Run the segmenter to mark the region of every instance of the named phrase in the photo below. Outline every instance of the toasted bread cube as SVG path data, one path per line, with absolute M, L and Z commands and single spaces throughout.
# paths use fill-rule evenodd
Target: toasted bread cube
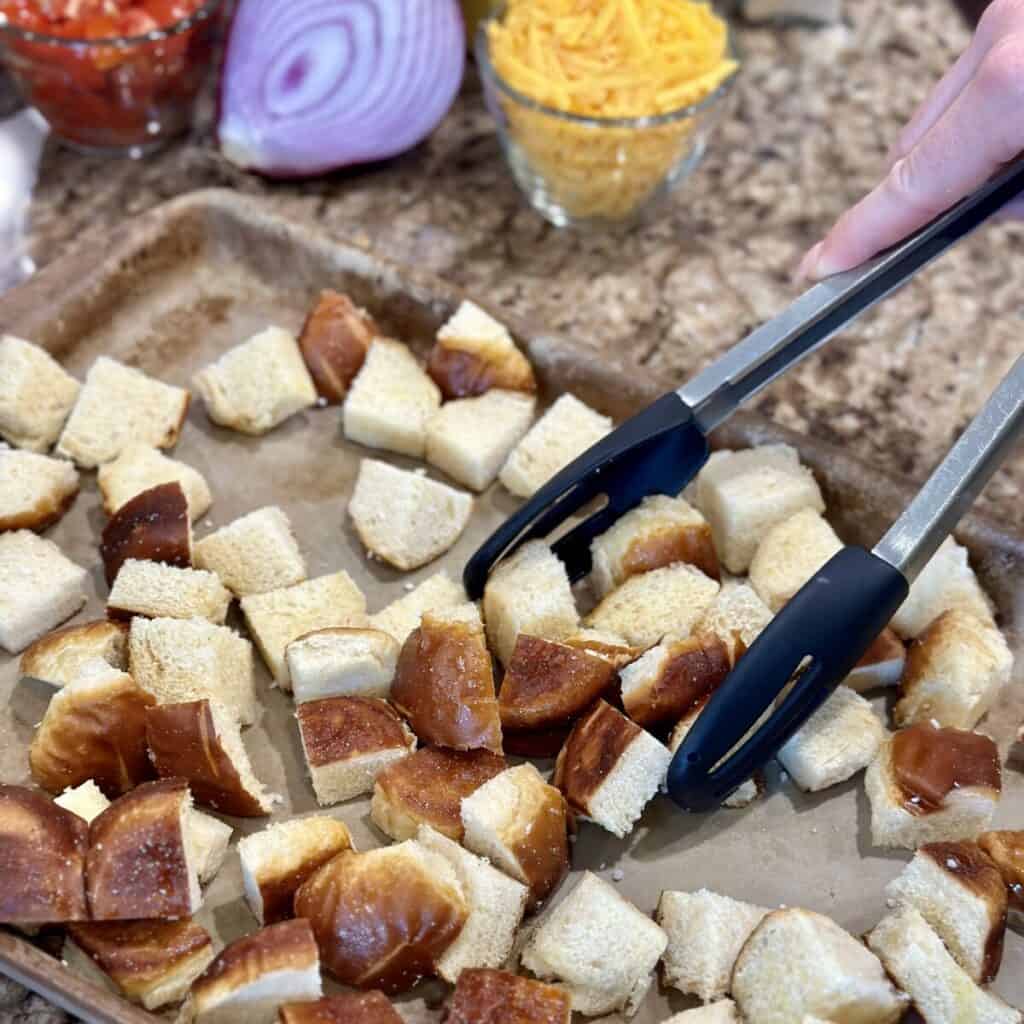
M 68 461 L 26 451 L 0 449 L 0 531 L 27 529 L 41 531 L 60 520 L 72 505 L 79 489 L 78 475 L 73 464 Z
M 80 610 L 86 601 L 85 586 L 88 572 L 65 557 L 56 544 L 27 530 L 0 533 L 0 646 L 11 653 L 17 653 Z
M 629 834 L 647 804 L 664 781 L 672 755 L 666 747 L 603 700 L 598 700 L 591 711 L 577 722 L 558 756 L 553 782 L 565 795 L 570 806 L 619 838 Z
M 689 636 L 697 622 L 711 605 L 719 590 L 719 584 L 692 566 L 680 563 L 631 577 L 604 598 L 585 620 L 586 626 L 615 633 L 634 645 L 648 647 L 658 643 L 665 637 L 682 638 Z
M 715 1002 L 704 1006 L 682 1011 L 668 1018 L 662 1024 L 741 1024 L 736 1005 L 731 999 L 721 999 Z M 820 1021 L 816 1018 L 806 1016 L 802 1019 L 801 1024 L 830 1024 L 830 1022 Z
M 571 1024 L 571 1000 L 569 994 L 560 987 L 546 984 L 505 971 L 480 968 L 468 968 L 460 973 L 447 1012 L 447 1024 Z
M 345 570 L 284 588 L 244 597 L 240 603 L 247 625 L 276 684 L 286 691 L 292 688 L 285 655 L 288 644 L 306 634 L 320 629 L 332 627 L 361 627 L 366 624 L 365 597 Z
M 277 822 L 239 841 L 238 848 L 246 903 L 261 926 L 291 918 L 294 893 L 308 877 L 339 853 L 354 848 L 350 832 L 343 823 L 323 815 Z
M 316 306 L 308 314 L 298 340 L 300 350 L 320 396 L 329 404 L 338 404 L 343 400 L 354 378 L 362 366 L 371 343 L 381 332 L 371 316 L 363 309 L 356 306 L 348 296 L 328 289 L 320 292 Z
M 365 992 L 347 992 L 322 998 L 314 1002 L 295 1002 L 283 1004 L 279 1010 L 279 1024 L 403 1024 L 403 1018 L 383 993 L 376 990 Z
M 395 452 L 421 459 L 425 453 L 427 422 L 442 404 L 440 391 L 405 345 L 393 340 L 377 339 L 370 348 L 362 366 L 352 383 L 343 404 L 343 425 L 346 438 L 366 446 Z
M 576 631 L 579 619 L 569 580 L 564 566 L 543 541 L 533 541 L 526 544 L 495 568 L 486 584 L 483 601 L 483 613 L 491 648 L 503 664 L 507 665 L 511 659 L 518 634 L 524 633 L 558 641 Z
M 212 497 L 206 479 L 194 468 L 167 456 L 151 445 L 136 443 L 125 444 L 115 459 L 100 466 L 97 475 L 97 481 L 102 495 L 104 509 L 108 515 L 113 515 L 136 495 L 162 484 L 179 483 L 186 497 L 190 517 L 194 522 L 208 511 L 212 503 Z
M 925 1021 L 969 1021 L 973 1024 L 1021 1024 L 1022 1014 L 977 986 L 958 965 L 918 910 L 907 904 L 885 917 L 866 937 L 869 947 L 881 960 L 889 974 L 909 996 Z
M 797 732 L 779 749 L 778 759 L 799 787 L 805 791 L 814 792 L 836 785 L 850 778 L 873 762 L 885 735 L 885 728 L 867 700 L 847 687 L 838 687 Z
M 1008 899 L 1008 921 L 1019 930 L 1024 926 L 1024 830 L 997 830 L 983 833 L 978 839 L 978 844 L 995 864 L 1001 874 L 1007 889 Z
M 42 348 L 28 341 L 8 334 L 0 335 L 0 436 L 16 447 L 39 453 L 47 452 L 57 439 L 79 393 L 80 385 Z
M 227 855 L 230 841 L 234 830 L 230 825 L 209 814 L 193 809 L 189 817 L 187 839 L 191 851 L 190 857 L 195 864 L 198 879 L 201 884 L 209 882 L 217 875 Z
M 271 326 L 221 355 L 219 359 L 196 374 L 192 382 L 203 399 L 210 419 L 223 426 L 251 435 L 262 435 L 295 414 L 316 404 L 317 393 L 294 336 L 280 327 Z
M 464 845 L 473 852 L 489 860 L 510 876 L 526 884 L 530 890 L 530 907 L 534 908 L 546 899 L 561 881 L 568 869 L 567 815 L 565 801 L 558 789 L 546 783 L 534 765 L 526 763 L 501 772 L 479 786 L 462 801 L 461 814 L 464 831 Z
M 338 696 L 389 697 L 400 649 L 399 645 L 389 634 L 376 629 L 334 627 L 312 631 L 289 643 L 286 648 L 286 658 L 296 703 Z
M 250 642 L 227 628 L 216 626 L 202 619 L 184 620 L 161 618 L 150 620 L 138 617 L 132 620 L 129 645 L 131 672 L 137 683 L 155 696 L 160 704 L 170 704 L 207 698 L 224 704 L 242 725 L 252 725 L 258 718 L 259 708 L 254 689 L 252 648 Z
M 906 660 L 906 650 L 903 643 L 891 628 L 886 627 L 876 638 L 852 671 L 843 681 L 845 685 L 856 692 L 864 693 L 878 688 L 896 686 L 902 677 Z
M 720 589 L 693 628 L 694 633 L 713 633 L 725 643 L 729 651 L 730 661 L 734 664 L 740 655 L 746 651 L 773 618 L 773 613 L 749 584 L 733 580 L 723 581 Z
M 239 597 L 289 586 L 304 581 L 307 577 L 306 564 L 286 513 L 278 506 L 269 506 L 248 514 L 206 536 L 195 545 L 194 557 L 195 567 L 215 572 L 224 585 Z
M 509 877 L 483 859 L 466 850 L 456 842 L 423 824 L 416 835 L 420 845 L 444 858 L 451 866 L 459 880 L 468 912 L 468 917 L 458 937 L 444 952 L 437 963 L 437 972 L 446 981 L 455 984 L 465 968 L 499 968 L 508 958 L 512 950 L 517 930 L 525 912 L 529 893 L 525 885 Z
M 513 494 L 525 498 L 531 496 L 568 464 L 611 432 L 613 424 L 610 418 L 598 413 L 567 392 L 558 398 L 526 434 L 509 455 L 499 474 L 500 482 Z
M 525 435 L 533 420 L 536 403 L 534 396 L 504 390 L 492 390 L 478 397 L 460 399 L 446 403 L 430 417 L 426 427 L 426 460 L 453 479 L 475 491 L 483 491 L 493 483 L 511 451 Z
M 55 804 L 75 814 L 88 823 L 110 805 L 110 801 L 99 788 L 91 779 L 69 789 L 53 799 Z
M 907 1006 L 907 1000 L 890 982 L 880 961 L 860 942 L 827 917 L 810 911 L 792 908 L 770 912 L 758 923 L 737 957 L 731 980 L 732 995 L 749 1024 L 773 1024 L 780 1021 L 801 1021 L 804 1016 L 817 1016 L 827 1020 L 842 1020 L 892 1024 L 900 1020 Z
M 426 611 L 443 611 L 464 604 L 467 598 L 461 583 L 453 582 L 445 569 L 428 578 L 369 618 L 371 628 L 385 632 L 393 637 L 400 647 L 411 633 L 420 623 L 422 614 Z
M 712 542 L 710 526 L 701 514 L 683 499 L 659 495 L 647 497 L 591 543 L 593 566 L 591 580 L 597 596 L 602 598 L 632 576 L 680 562 L 694 565 L 711 578 L 718 579 L 720 574 L 719 562 Z
M 894 709 L 894 720 L 900 726 L 925 721 L 937 721 L 940 725 L 963 729 L 972 729 L 988 711 L 1010 679 L 1013 663 L 1013 656 L 1001 632 L 987 619 L 980 619 L 971 612 L 956 608 L 941 614 L 918 638 L 909 649 L 900 686 L 901 696 Z
M 660 927 L 628 901 L 611 885 L 589 871 L 584 873 L 571 891 L 533 932 L 522 954 L 522 963 L 541 979 L 560 981 L 570 992 L 573 1010 L 592 1017 L 621 1010 L 627 1018 L 634 1014 L 651 984 L 653 971 L 669 940 Z
M 953 609 L 966 611 L 985 621 L 993 621 L 992 603 L 980 585 L 968 561 L 968 550 L 949 536 L 911 585 L 909 595 L 892 619 L 891 626 L 903 639 L 914 639 L 921 635 L 942 613 Z
M 128 628 L 126 624 L 102 619 L 78 625 L 62 627 L 43 636 L 28 647 L 21 657 L 20 670 L 23 675 L 60 687 L 77 678 L 83 665 L 98 658 L 113 667 L 124 670 L 128 669 Z
M 762 537 L 749 567 L 749 581 L 770 610 L 777 613 L 843 546 L 834 530 L 815 508 L 805 507 L 793 515 L 771 527 Z
M 990 738 L 981 734 L 933 726 L 922 722 L 886 737 L 865 776 L 865 789 L 871 805 L 873 842 L 878 846 L 914 849 L 926 843 L 971 839 L 988 828 L 1001 795 L 1001 768 L 997 746 Z
M 462 801 L 508 767 L 504 758 L 487 750 L 459 751 L 425 747 L 387 767 L 376 776 L 370 815 L 380 830 L 397 841 L 415 838 L 420 825 L 425 824 L 448 837 L 461 842 L 464 836 L 462 817 Z
M 384 699 L 360 697 L 336 697 L 301 704 L 296 712 L 304 756 L 318 802 L 323 806 L 341 802 L 372 791 L 377 774 L 415 749 L 415 737 L 392 707 Z
M 751 564 L 759 544 L 771 529 L 804 508 L 824 512 L 824 501 L 811 471 L 801 465 L 796 450 L 787 445 L 767 445 L 740 451 L 716 452 L 707 462 L 697 478 L 697 506 L 710 522 L 715 548 L 721 561 L 730 572 L 737 574 L 745 572 Z
M 885 889 L 890 905 L 905 904 L 917 909 L 940 938 L 959 965 L 977 984 L 985 985 L 994 980 L 1001 964 L 1008 903 L 1006 887 L 998 867 L 975 842 L 960 842 L 927 844 L 919 848 L 911 861 Z
M 89 372 L 57 444 L 57 454 L 73 459 L 82 468 L 92 468 L 115 459 L 129 444 L 144 443 L 159 448 L 172 448 L 176 443 L 188 409 L 190 395 L 187 390 L 162 383 L 135 369 L 102 355 L 95 362 Z
M 734 962 L 751 933 L 769 911 L 764 908 L 732 899 L 706 889 L 701 889 L 693 892 L 663 891 L 658 907 L 657 921 L 667 935 L 668 942 L 663 958 L 665 983 L 684 993 L 695 995 L 705 1002 L 721 999 L 729 992 Z
M 364 459 L 361 463 L 354 491 L 347 509 L 359 538 L 371 554 L 402 570 L 412 570 L 433 561 L 452 547 L 466 529 L 473 509 L 473 500 L 471 496 L 413 471 L 406 471 L 376 460 Z
M 172 566 L 156 562 L 129 558 L 122 565 L 115 579 L 108 598 L 108 614 L 115 619 L 127 619 L 137 615 L 151 618 L 204 619 L 214 624 L 223 624 L 232 596 L 213 572 Z

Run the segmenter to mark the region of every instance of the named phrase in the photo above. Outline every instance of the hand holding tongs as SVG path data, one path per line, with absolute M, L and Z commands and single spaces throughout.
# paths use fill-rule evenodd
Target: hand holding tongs
M 910 505 L 872 552 L 849 546 L 838 553 L 790 600 L 753 644 L 708 702 L 674 757 L 668 775 L 669 794 L 688 810 L 711 810 L 769 760 L 846 677 L 906 597 L 910 584 L 987 482 L 1024 428 L 1024 358 L 1019 360 Z M 761 326 L 678 391 L 665 395 L 592 447 L 547 483 L 482 545 L 465 567 L 464 582 L 471 599 L 480 597 L 492 566 L 525 541 L 547 536 L 593 499 L 605 494 L 608 503 L 552 545 L 573 580 L 591 571 L 590 542 L 649 494 L 678 494 L 699 470 L 709 455 L 707 435 L 759 391 L 1024 191 L 1024 160 L 1020 160 L 904 242 L 866 264 L 816 284 L 777 317 Z M 750 737 L 749 733 L 799 671 L 784 699 Z

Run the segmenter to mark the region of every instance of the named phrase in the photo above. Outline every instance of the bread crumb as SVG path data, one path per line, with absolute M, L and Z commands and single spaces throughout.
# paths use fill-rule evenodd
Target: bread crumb
M 403 584 L 403 588 L 408 592 L 410 592 L 414 590 L 416 586 L 412 581 L 407 581 Z
M 317 398 L 315 403 L 316 407 L 321 408 L 326 407 L 328 403 L 326 398 L 322 396 Z
M 615 868 L 611 874 L 612 881 L 617 883 L 621 881 L 624 877 L 624 871 L 620 868 Z

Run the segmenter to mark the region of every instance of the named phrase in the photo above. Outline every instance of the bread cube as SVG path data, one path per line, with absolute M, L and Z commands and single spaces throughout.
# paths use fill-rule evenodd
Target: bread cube
M 467 598 L 461 583 L 453 582 L 444 569 L 417 585 L 410 591 L 369 617 L 370 627 L 382 631 L 393 637 L 400 647 L 411 633 L 420 623 L 422 614 L 426 611 L 443 611 L 465 603 Z
M 525 763 L 501 772 L 479 786 L 462 800 L 461 809 L 465 846 L 529 887 L 531 910 L 542 903 L 555 889 L 569 869 L 566 802 L 558 789 L 547 784 L 533 764 Z
M 155 696 L 159 704 L 172 704 L 207 698 L 225 705 L 242 725 L 252 725 L 258 718 L 259 708 L 254 689 L 252 648 L 250 642 L 227 628 L 216 626 L 202 619 L 182 620 L 166 618 L 148 619 L 137 617 L 132 620 L 129 645 L 131 673 L 138 684 Z
M 712 455 L 697 477 L 697 506 L 711 524 L 714 545 L 720 560 L 731 573 L 738 574 L 747 571 L 761 541 L 772 528 L 803 509 L 824 512 L 824 501 L 811 471 L 800 464 L 796 450 L 788 445 L 767 445 L 745 450 L 718 452 Z
M 718 579 L 720 574 L 718 558 L 713 545 L 710 526 L 701 514 L 683 499 L 651 494 L 591 543 L 592 565 L 591 581 L 598 598 L 603 597 L 634 575 L 681 562 L 693 565 L 712 578 Z
M 572 890 L 533 932 L 522 954 L 522 964 L 542 979 L 560 981 L 571 995 L 573 1009 L 590 1017 L 620 1011 L 628 1018 L 634 1014 L 650 986 L 656 964 L 666 949 L 668 938 L 660 927 L 628 901 L 611 885 L 589 871 L 584 872 Z
M 217 874 L 226 858 L 233 830 L 230 825 L 209 814 L 193 809 L 189 816 L 186 838 L 190 848 L 190 858 L 195 865 L 198 879 L 201 884 L 209 883 Z
M 365 596 L 344 570 L 283 588 L 243 597 L 240 603 L 247 625 L 276 684 L 286 691 L 292 688 L 285 655 L 288 644 L 306 634 L 320 629 L 332 627 L 363 627 L 366 623 Z
M 529 892 L 525 885 L 509 877 L 483 859 L 466 850 L 456 842 L 423 824 L 416 835 L 420 845 L 444 858 L 451 866 L 459 880 L 468 913 L 466 921 L 458 937 L 444 952 L 437 963 L 437 973 L 449 983 L 456 984 L 463 970 L 473 968 L 498 968 L 507 960 L 512 950 L 517 930 L 525 913 Z
M 975 842 L 960 842 L 927 844 L 919 848 L 911 861 L 885 889 L 890 906 L 903 904 L 915 907 L 938 935 L 961 968 L 978 984 L 985 985 L 994 980 L 1001 964 L 1007 915 L 1007 891 L 999 868 Z
M 453 479 L 475 491 L 483 491 L 493 483 L 512 450 L 524 436 L 532 423 L 536 404 L 534 396 L 506 390 L 492 390 L 478 397 L 460 399 L 443 404 L 430 418 L 426 427 L 426 460 Z
M 476 968 L 468 968 L 460 973 L 447 1012 L 446 1024 L 571 1024 L 571 998 L 561 987 L 546 984 L 505 971 Z
M 977 843 L 993 862 L 1001 874 L 1007 890 L 1008 898 L 1008 922 L 1019 931 L 1024 927 L 1024 830 L 998 830 L 982 833 Z
M 0 531 L 26 529 L 41 531 L 59 521 L 72 505 L 79 489 L 78 473 L 70 462 L 27 451 L 20 451 L 0 448 Z
M 343 400 L 354 378 L 362 366 L 371 343 L 381 332 L 367 311 L 357 307 L 348 296 L 328 289 L 320 292 L 317 303 L 306 319 L 298 340 L 300 350 L 319 394 L 328 404 L 338 404 Z
M 196 521 L 208 511 L 212 503 L 211 493 L 204 477 L 192 467 L 165 455 L 153 446 L 140 443 L 129 443 L 122 447 L 117 457 L 99 467 L 97 481 L 102 495 L 104 510 L 111 515 L 138 494 L 161 484 L 178 482 L 185 494 L 191 520 Z
M 403 1018 L 383 993 L 376 990 L 365 992 L 352 991 L 322 998 L 314 1002 L 294 1002 L 282 1004 L 279 1010 L 280 1024 L 359 1024 L 403 1024 Z
M 55 804 L 75 814 L 87 823 L 91 821 L 110 805 L 110 801 L 99 788 L 94 781 L 90 779 L 72 788 L 67 789 L 60 795 L 54 798 Z
M 891 628 L 886 627 L 876 638 L 852 671 L 844 680 L 844 685 L 857 692 L 862 693 L 884 687 L 896 686 L 902 677 L 906 660 L 906 650 L 903 643 Z
M 1001 632 L 987 619 L 980 619 L 971 612 L 956 608 L 942 613 L 914 642 L 908 651 L 900 689 L 901 696 L 893 711 L 895 722 L 902 726 L 924 721 L 937 721 L 940 725 L 963 729 L 972 729 L 992 706 L 1010 679 L 1013 663 L 1013 656 Z
M 21 656 L 20 674 L 60 687 L 77 678 L 84 663 L 99 659 L 118 669 L 128 670 L 128 628 L 126 624 L 113 622 L 104 619 L 60 628 L 45 635 L 28 647 Z
M 903 904 L 899 909 L 886 916 L 866 937 L 867 945 L 881 960 L 889 974 L 910 998 L 925 1021 L 969 1021 L 973 1024 L 1021 1024 L 1022 1014 L 976 985 L 957 963 L 917 909 Z
M 586 628 L 581 628 L 563 640 L 564 644 L 597 656 L 611 665 L 617 670 L 622 668 L 634 661 L 644 652 L 644 648 L 628 644 L 624 639 L 611 632 Z
M 885 735 L 885 728 L 867 700 L 847 687 L 838 687 L 796 733 L 779 749 L 778 759 L 799 787 L 805 791 L 814 792 L 836 785 L 850 778 L 873 762 Z
M 213 572 L 177 567 L 155 562 L 129 558 L 121 565 L 108 597 L 107 611 L 111 618 L 125 620 L 137 615 L 152 618 L 205 619 L 215 624 L 222 624 L 225 620 L 232 596 Z
M 815 508 L 805 507 L 788 518 L 775 524 L 763 535 L 749 568 L 749 581 L 769 609 L 777 613 L 843 546 L 834 530 Z
M 773 613 L 749 584 L 735 580 L 723 581 L 720 589 L 693 628 L 695 634 L 711 633 L 719 637 L 726 645 L 732 664 L 751 646 L 773 617 Z
M 46 452 L 56 441 L 79 393 L 80 385 L 42 348 L 28 341 L 8 334 L 0 335 L 0 436 L 16 447 L 39 453 Z
M 159 448 L 172 448 L 177 442 L 188 408 L 190 395 L 187 390 L 162 383 L 135 369 L 102 355 L 91 367 L 57 444 L 57 453 L 73 460 L 82 468 L 92 468 L 115 459 L 128 444 L 144 443 Z
M 270 506 L 245 515 L 205 537 L 195 544 L 194 561 L 195 567 L 215 572 L 224 585 L 238 597 L 274 590 L 304 581 L 307 577 L 306 564 L 286 513 L 278 506 Z
M 806 1016 L 817 1016 L 827 1020 L 871 1021 L 880 1024 L 895 1024 L 907 1009 L 907 998 L 892 985 L 876 955 L 826 916 L 793 907 L 768 913 L 756 927 L 738 955 L 731 978 L 732 994 L 745 1020 L 752 1024 L 772 1024 L 779 1021 L 800 1021 Z
M 286 659 L 296 703 L 338 696 L 389 697 L 400 649 L 399 644 L 387 633 L 374 629 L 336 627 L 317 630 L 304 635 L 286 646 Z
M 354 848 L 349 830 L 341 821 L 317 815 L 309 817 L 279 822 L 239 840 L 238 846 L 245 900 L 260 925 L 274 924 L 292 917 L 294 893 L 308 877 L 339 853 Z
M 343 405 L 343 427 L 346 438 L 366 446 L 395 452 L 421 459 L 425 453 L 427 422 L 441 405 L 441 395 L 436 385 L 421 367 L 409 349 L 398 341 L 378 338 L 369 349 L 365 361 L 352 383 Z
M 271 326 L 221 355 L 216 361 L 195 374 L 192 383 L 203 399 L 208 415 L 213 422 L 249 435 L 263 435 L 296 413 L 315 405 L 317 393 L 295 338 L 287 330 Z
M 688 1010 L 682 1011 L 668 1018 L 662 1024 L 741 1024 L 735 1003 L 730 999 L 722 999 L 714 1003 Z M 800 1024 L 831 1024 L 823 1021 L 805 1016 Z
M 296 712 L 304 756 L 318 802 L 322 806 L 342 802 L 372 791 L 377 774 L 389 765 L 405 757 L 415 749 L 415 737 L 392 707 L 384 699 L 360 697 L 335 697 L 301 704 Z
M 500 481 L 511 493 L 524 498 L 530 497 L 561 470 L 608 434 L 614 426 L 610 418 L 598 413 L 567 392 L 559 397 L 526 434 L 509 455 L 499 474 Z
M 452 547 L 465 530 L 473 510 L 473 497 L 414 471 L 406 471 L 376 460 L 363 459 L 348 509 L 358 535 L 372 557 L 377 557 L 402 570 L 412 570 L 433 561 Z
M 27 530 L 0 533 L 0 646 L 11 653 L 17 653 L 80 610 L 86 601 L 85 587 L 88 573 L 63 555 L 57 545 Z
M 704 889 L 692 892 L 664 891 L 659 902 L 656 918 L 669 940 L 663 957 L 664 979 L 666 984 L 684 993 L 697 996 L 706 1003 L 721 999 L 729 992 L 735 961 L 751 933 L 769 911 Z
M 518 634 L 524 633 L 548 639 L 558 640 L 576 631 L 579 619 L 566 569 L 545 543 L 538 540 L 525 544 L 509 558 L 499 563 L 488 579 L 483 596 L 483 613 L 491 648 L 502 663 L 507 665 L 511 659 Z
M 628 579 L 619 587 L 607 595 L 585 619 L 585 624 L 590 627 L 615 633 L 636 646 L 649 647 L 667 637 L 675 639 L 689 636 L 697 622 L 711 605 L 719 590 L 719 584 L 692 566 L 680 563 L 651 571 Z

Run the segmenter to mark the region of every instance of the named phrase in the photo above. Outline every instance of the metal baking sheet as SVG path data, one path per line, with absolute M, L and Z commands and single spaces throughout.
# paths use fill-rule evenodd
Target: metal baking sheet
M 174 384 L 187 385 L 194 371 L 269 322 L 297 330 L 315 292 L 326 285 L 344 290 L 369 309 L 387 331 L 423 352 L 460 295 L 437 280 L 381 261 L 363 249 L 318 237 L 266 213 L 257 202 L 214 190 L 179 199 L 119 229 L 104 252 L 74 252 L 0 300 L 0 328 L 41 342 L 80 377 L 102 352 Z M 768 796 L 748 809 L 698 817 L 681 814 L 664 796 L 653 800 L 636 831 L 623 842 L 586 823 L 573 847 L 573 870 L 596 870 L 645 911 L 653 911 L 663 888 L 708 888 L 761 905 L 801 905 L 828 914 L 856 935 L 870 928 L 885 911 L 883 889 L 910 855 L 871 849 L 868 806 L 859 778 L 817 796 L 803 795 L 790 784 L 773 777 Z M 514 499 L 497 487 L 479 499 L 470 530 L 442 561 L 405 576 L 366 559 L 346 517 L 346 504 L 360 457 L 369 453 L 343 440 L 337 408 L 313 409 L 258 440 L 214 427 L 196 400 L 175 453 L 207 476 L 216 501 L 196 530 L 199 535 L 265 504 L 280 504 L 290 515 L 314 576 L 344 568 L 361 584 L 372 612 L 405 593 L 404 587 L 446 567 L 454 577 L 481 538 L 514 507 Z M 870 544 L 905 503 L 908 489 L 825 445 L 787 432 L 755 416 L 739 416 L 715 438 L 718 445 L 740 446 L 774 440 L 794 442 L 816 472 L 828 499 L 830 516 L 844 540 Z M 347 822 L 360 849 L 387 842 L 370 822 L 366 798 L 320 812 L 305 774 L 290 698 L 273 689 L 260 663 L 257 685 L 265 709 L 261 722 L 245 734 L 257 774 L 286 799 L 275 817 L 328 813 Z M 512 324 L 541 375 L 548 398 L 566 389 L 620 418 L 673 382 L 655 381 L 628 360 L 603 361 L 567 341 Z M 138 1024 L 146 1014 L 72 976 L 67 969 L 22 939 L 0 931 L 0 966 L 86 1019 Z M 16 658 L 0 654 L 0 779 L 11 784 L 28 782 L 26 747 L 46 704 L 46 688 L 18 679 Z M 977 517 L 959 531 L 1015 642 L 1021 637 L 1018 595 L 1024 543 Z M 104 587 L 96 548 L 104 520 L 92 473 L 71 512 L 49 535 L 72 559 L 91 568 L 89 604 L 77 619 L 102 616 Z M 200 916 L 221 944 L 255 929 L 243 900 L 237 858 L 233 852 L 209 889 Z M 1011 932 L 996 991 L 1015 1004 L 1024 1003 L 1024 938 Z M 1024 826 L 1024 776 L 1008 770 L 997 826 Z M 655 985 L 636 1018 L 638 1024 L 655 1024 L 692 1001 Z M 1021 712 L 1017 685 L 992 720 L 998 740 L 1006 741 Z M 438 1004 L 445 991 L 439 983 L 426 983 L 405 1002 L 411 1011 Z M 264 826 L 259 820 L 233 821 L 240 835 Z

